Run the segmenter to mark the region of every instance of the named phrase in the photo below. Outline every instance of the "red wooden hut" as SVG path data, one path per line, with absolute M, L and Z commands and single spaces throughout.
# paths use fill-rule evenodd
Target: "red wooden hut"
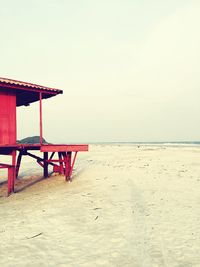
M 25 82 L 3 78 L 0 78 L 0 155 L 11 155 L 11 164 L 4 163 L 0 163 L 0 168 L 4 168 L 8 169 L 8 195 L 14 191 L 15 180 L 18 176 L 21 160 L 23 155 L 29 156 L 35 159 L 39 165 L 43 168 L 43 173 L 44 177 L 48 177 L 48 166 L 53 165 L 53 171 L 65 175 L 66 180 L 71 180 L 72 172 L 78 151 L 88 151 L 88 145 L 70 145 L 64 144 L 60 145 L 52 144 L 43 144 L 42 127 L 42 100 L 49 98 L 58 94 L 63 94 L 62 90 L 47 87 Z M 19 144 L 16 142 L 17 138 L 16 124 L 17 126 L 16 117 L 16 107 L 27 106 L 36 101 L 39 101 L 40 121 L 40 143 L 36 144 Z M 34 155 L 32 151 L 36 151 L 36 150 L 42 153 L 41 157 Z

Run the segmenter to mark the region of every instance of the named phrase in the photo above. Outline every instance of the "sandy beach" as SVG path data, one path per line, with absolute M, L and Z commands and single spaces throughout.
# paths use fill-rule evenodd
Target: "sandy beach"
M 66 183 L 63 176 L 52 176 L 47 179 L 41 179 L 41 169 L 29 158 L 24 160 L 19 180 L 16 187 L 18 192 L 9 197 L 5 197 L 6 183 L 0 185 L 0 267 L 26 266 L 91 267 L 103 266 L 108 267 L 155 267 L 159 266 L 180 267 L 190 267 L 200 266 L 200 232 L 199 228 L 200 220 L 200 146 L 164 146 L 117 144 L 112 145 L 90 145 L 90 151 L 79 154 L 75 168 L 73 182 Z

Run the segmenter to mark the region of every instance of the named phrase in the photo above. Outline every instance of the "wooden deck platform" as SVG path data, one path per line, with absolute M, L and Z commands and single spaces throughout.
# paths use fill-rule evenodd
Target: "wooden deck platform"
M 53 166 L 53 172 L 57 172 L 61 174 L 65 175 L 66 181 L 71 181 L 71 177 L 76 158 L 78 152 L 83 151 L 88 151 L 88 145 L 82 144 L 68 144 L 70 145 L 64 144 L 15 144 L 11 145 L 0 145 L 0 155 L 11 155 L 11 164 L 0 163 L 0 169 L 4 168 L 8 169 L 8 195 L 14 192 L 15 180 L 17 179 L 21 163 L 22 157 L 27 156 L 31 157 L 36 160 L 36 161 L 43 169 L 43 176 L 47 178 L 49 174 L 48 171 L 48 167 L 49 165 Z M 32 153 L 32 151 L 40 151 L 42 154 L 42 158 Z

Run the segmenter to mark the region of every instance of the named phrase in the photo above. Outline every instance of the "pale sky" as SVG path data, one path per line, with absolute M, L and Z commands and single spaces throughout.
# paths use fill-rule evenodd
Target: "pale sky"
M 77 142 L 103 142 L 118 141 L 122 142 L 157 141 L 200 140 L 200 33 L 200 1 L 186 0 L 78 0 L 71 1 L 64 0 L 0 0 L 0 30 L 1 34 L 0 51 L 1 55 L 0 76 L 39 84 L 62 89 L 64 94 L 44 101 L 44 137 L 50 142 L 58 143 Z M 18 108 L 18 138 L 39 134 L 38 103 L 30 106 Z

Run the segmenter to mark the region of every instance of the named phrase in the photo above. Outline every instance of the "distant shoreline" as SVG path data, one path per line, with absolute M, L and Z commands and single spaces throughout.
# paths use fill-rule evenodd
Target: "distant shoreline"
M 200 146 L 200 141 L 172 141 L 148 142 L 119 142 L 115 141 L 111 142 L 81 142 L 75 141 L 77 142 L 67 142 L 67 144 L 81 144 L 98 145 L 133 145 L 140 146 L 144 145 L 151 146 L 187 146 Z M 59 143 L 57 141 L 57 144 L 63 144 L 63 142 Z
M 152 146 L 156 145 L 161 146 L 159 145 L 166 146 L 198 146 L 196 147 L 200 146 L 200 141 L 179 141 L 175 142 L 176 141 L 172 142 L 92 142 L 90 143 L 89 141 L 89 144 L 98 145 L 135 145 L 139 146 L 146 145 Z

